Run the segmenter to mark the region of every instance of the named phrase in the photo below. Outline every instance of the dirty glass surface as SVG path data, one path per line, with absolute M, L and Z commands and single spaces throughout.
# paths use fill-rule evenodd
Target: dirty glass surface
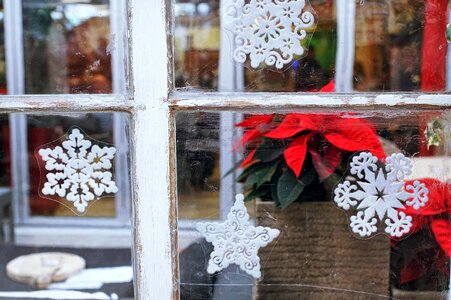
M 354 75 L 354 90 L 361 91 L 446 91 L 447 55 L 448 43 L 446 37 L 446 33 L 448 21 L 448 1 L 375 1 L 362 1 L 362 5 L 357 5 L 356 16 Z
M 257 91 L 307 91 L 320 89 L 333 79 L 336 54 L 336 43 L 337 35 L 335 10 L 333 1 L 312 1 L 312 6 L 307 5 L 305 10 L 312 13 L 312 17 L 319 13 L 323 16 L 305 29 L 306 37 L 302 39 L 302 48 L 309 48 L 308 53 L 294 56 L 292 61 L 279 68 L 274 65 L 266 65 L 262 63 L 254 68 L 249 64 L 249 60 L 243 64 L 237 63 L 232 59 L 233 51 L 230 47 L 234 42 L 233 36 L 221 35 L 222 26 L 218 1 L 193 2 L 176 1 L 175 8 L 175 24 L 174 31 L 175 53 L 175 64 L 174 79 L 176 88 L 211 90 L 215 91 L 226 85 L 231 85 L 235 80 L 236 90 Z M 270 16 L 268 20 L 273 21 L 275 16 Z M 265 21 L 264 15 L 260 21 Z
M 236 113 L 226 112 L 180 112 L 176 114 L 179 265 L 180 275 L 180 299 L 382 299 L 392 297 L 398 299 L 412 299 L 421 295 L 429 299 L 447 297 L 449 288 L 451 217 L 449 209 L 451 116 L 450 111 L 419 110 L 395 110 L 347 111 L 309 110 Z M 244 198 L 246 210 L 240 202 Z
M 292 92 L 332 91 L 342 92 L 445 91 L 448 71 L 447 59 L 448 55 L 447 25 L 448 21 L 448 0 L 413 1 L 401 0 L 355 0 L 355 6 L 346 1 L 320 0 L 305 1 L 306 5 L 301 9 L 311 12 L 314 19 L 313 25 L 301 27 L 305 32 L 305 37 L 293 37 L 285 29 L 296 28 L 307 17 L 300 13 L 300 6 L 292 7 L 296 13 L 294 24 L 286 25 L 293 18 L 287 12 L 294 1 L 224 1 L 176 1 L 174 21 L 174 75 L 175 89 L 186 90 Z M 270 57 L 271 50 L 275 50 L 282 60 L 287 60 L 280 69 L 272 60 L 264 61 L 262 57 Z M 350 87 L 345 90 L 335 90 L 338 82 Z M 290 50 L 300 54 L 289 57 Z M 253 38 L 243 39 L 249 33 Z M 337 31 L 341 30 L 341 41 Z M 231 21 L 230 14 L 236 19 Z
M 0 184 L 0 299 L 133 299 L 133 275 L 131 257 L 131 229 L 130 198 L 128 116 L 124 114 L 99 113 L 93 114 L 71 114 L 62 115 L 27 114 L 28 127 L 24 136 L 13 138 L 17 123 L 10 121 L 11 115 L 2 114 L 0 120 L 0 161 L 1 165 Z
M 29 214 L 33 216 L 74 217 L 86 217 L 115 218 L 122 209 L 127 216 L 130 205 L 125 202 L 130 201 L 128 161 L 130 146 L 127 138 L 129 125 L 128 117 L 123 114 L 95 113 L 93 114 L 72 114 L 55 116 L 39 115 L 28 115 L 27 120 L 28 146 L 25 153 L 17 153 L 34 159 L 30 160 L 28 167 L 28 175 L 30 182 L 30 190 L 24 191 L 28 196 Z M 114 148 L 115 152 L 112 157 L 102 152 L 100 156 L 104 159 L 105 163 L 113 165 L 107 171 L 120 177 L 120 181 L 127 183 L 121 188 L 126 190 L 119 193 L 106 193 L 102 196 L 101 201 L 92 201 L 84 211 L 80 212 L 65 196 L 51 195 L 45 195 L 42 191 L 43 186 L 47 179 L 46 166 L 39 152 L 42 149 L 52 149 L 62 145 L 75 128 L 86 135 L 86 139 L 90 140 L 93 146 L 97 144 L 101 147 Z M 18 144 L 21 140 L 13 140 L 7 135 L 8 142 Z M 8 150 L 8 159 L 11 155 Z M 85 155 L 86 159 L 90 152 Z M 6 136 L 9 131 L 5 131 Z M 115 167 L 119 164 L 120 168 Z
M 25 93 L 30 94 L 79 93 L 86 94 L 111 93 L 115 91 L 124 90 L 126 86 L 114 87 L 114 77 L 120 76 L 124 78 L 125 74 L 113 74 L 113 69 L 117 70 L 121 68 L 112 68 L 113 58 L 114 53 L 118 51 L 117 44 L 122 37 L 113 31 L 112 24 L 122 21 L 113 19 L 123 16 L 122 23 L 125 23 L 125 13 L 120 11 L 113 12 L 109 0 L 95 1 L 47 1 L 23 0 L 23 20 L 12 20 L 18 23 L 23 22 L 23 39 L 25 86 Z M 116 63 L 125 64 L 125 58 L 120 58 Z M 121 6 L 114 6 L 116 9 Z

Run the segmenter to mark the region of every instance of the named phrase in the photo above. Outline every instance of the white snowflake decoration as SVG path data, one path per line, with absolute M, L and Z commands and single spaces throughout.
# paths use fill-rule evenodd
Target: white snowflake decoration
M 84 213 L 90 201 L 96 200 L 104 194 L 109 193 L 116 193 L 118 189 L 115 183 L 112 179 L 112 174 L 109 170 L 113 167 L 111 162 L 117 150 L 113 147 L 100 147 L 97 145 L 92 145 L 91 141 L 85 139 L 80 130 L 76 128 L 72 130 L 68 140 L 62 142 L 62 147 L 58 146 L 51 148 L 40 149 L 38 152 L 45 163 L 45 168 L 48 172 L 46 176 L 47 180 L 42 189 L 42 195 L 56 195 L 73 203 L 79 213 Z
M 348 210 L 353 207 L 357 210 L 357 214 L 350 218 L 352 231 L 362 237 L 366 237 L 370 236 L 377 231 L 378 220 L 385 223 L 385 232 L 393 237 L 400 237 L 409 232 L 412 226 L 412 217 L 401 211 L 409 206 L 417 210 L 424 206 L 428 200 L 428 190 L 424 184 L 416 180 L 411 184 L 405 186 L 404 179 L 412 173 L 412 161 L 401 154 L 394 154 L 387 158 L 385 168 L 377 165 L 378 159 L 369 152 L 363 152 L 353 158 L 350 164 L 351 168 L 350 172 L 357 177 L 355 181 L 351 181 L 347 180 L 342 183 L 338 184 L 334 192 L 335 195 L 334 200 L 339 207 Z
M 244 63 L 249 55 L 252 68 L 258 68 L 262 62 L 269 66 L 274 66 L 278 69 L 282 69 L 287 64 L 291 62 L 295 56 L 303 56 L 305 49 L 301 46 L 301 41 L 307 37 L 306 29 L 314 29 L 316 24 L 314 15 L 310 12 L 304 10 L 305 6 L 305 0 L 230 0 L 224 4 L 224 9 L 227 20 L 225 24 L 225 28 L 234 35 L 235 48 L 233 52 L 233 59 L 239 63 Z
M 267 246 L 271 242 L 280 234 L 279 230 L 261 226 L 255 227 L 250 224 L 247 210 L 244 204 L 244 195 L 238 194 L 234 205 L 228 215 L 227 220 L 223 223 L 197 223 L 197 230 L 203 234 L 207 241 L 213 244 L 214 248 L 213 252 L 211 253 L 207 271 L 211 274 L 226 268 L 231 264 L 236 264 L 244 271 L 255 278 L 261 278 L 260 263 L 260 259 L 258 255 L 259 248 Z

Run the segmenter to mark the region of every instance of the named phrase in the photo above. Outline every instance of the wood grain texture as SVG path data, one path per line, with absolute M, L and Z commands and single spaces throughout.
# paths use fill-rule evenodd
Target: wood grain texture
M 280 228 L 281 233 L 278 239 L 267 247 L 260 250 L 260 254 L 263 278 L 258 284 L 257 299 L 261 300 L 266 299 L 381 299 L 389 296 L 389 271 L 390 243 L 388 238 L 384 235 L 379 235 L 368 240 L 360 240 L 352 235 L 348 226 L 348 217 L 331 202 L 302 203 L 296 203 L 284 210 L 277 208 L 270 202 L 257 202 L 256 209 L 256 218 L 258 225 Z
M 394 299 L 417 300 L 440 300 L 447 299 L 448 291 L 441 291 L 443 292 L 435 291 L 406 291 L 394 288 L 392 288 L 392 295 Z
M 451 105 L 451 95 L 447 94 L 432 94 L 396 93 L 392 94 L 388 93 L 381 94 L 373 93 L 361 93 L 357 94 L 349 93 L 332 94 L 324 93 L 220 93 L 206 92 L 200 93 L 191 91 L 181 92 L 172 92 L 170 99 L 171 107 L 178 110 L 238 110 L 243 111 L 267 109 L 275 109 L 289 111 L 296 109 L 312 109 L 331 108 L 339 110 L 359 109 L 372 111 L 377 110 L 399 110 L 448 109 Z
M 169 87 L 168 60 L 169 50 L 167 46 L 167 7 L 168 1 L 160 0 L 128 0 L 131 21 L 131 56 L 133 80 L 133 95 L 136 106 L 142 108 L 135 111 L 132 126 L 132 170 L 134 250 L 135 296 L 136 300 L 171 299 L 177 299 L 177 257 L 173 252 L 177 248 L 174 244 L 176 239 L 173 210 L 174 197 L 173 154 L 174 145 L 172 117 L 167 102 Z

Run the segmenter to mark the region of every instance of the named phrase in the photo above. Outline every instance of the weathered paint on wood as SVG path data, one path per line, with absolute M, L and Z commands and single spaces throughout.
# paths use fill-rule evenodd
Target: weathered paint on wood
M 175 109 L 185 110 L 186 109 L 242 110 L 255 109 L 281 109 L 285 110 L 307 108 L 313 108 L 318 109 L 322 108 L 349 109 L 379 109 L 383 110 L 404 109 L 426 109 L 451 108 L 451 95 L 443 94 L 423 94 L 407 93 L 403 94 L 399 93 L 373 94 L 364 93 L 358 94 L 351 94 L 337 93 L 333 94 L 297 93 L 201 93 L 193 91 L 188 92 L 177 92 L 171 95 L 171 106 Z
M 168 77 L 168 58 L 166 14 L 167 9 L 164 0 L 132 0 L 129 4 L 132 34 L 132 51 L 131 55 L 133 79 L 133 99 L 137 108 L 134 113 L 132 129 L 133 142 L 132 161 L 133 195 L 133 216 L 135 267 L 135 298 L 140 300 L 159 299 L 171 299 L 178 298 L 177 291 L 177 255 L 174 255 L 176 238 L 174 231 L 176 218 L 174 211 L 175 198 L 173 153 L 174 145 L 172 118 L 167 102 L 169 88 Z

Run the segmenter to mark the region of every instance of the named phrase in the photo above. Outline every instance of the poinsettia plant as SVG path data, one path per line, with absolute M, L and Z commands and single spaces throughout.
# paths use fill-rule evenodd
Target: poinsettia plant
M 430 178 L 417 179 L 427 187 L 429 191 L 428 195 L 429 199 L 424 208 L 420 210 L 415 210 L 409 206 L 404 212 L 412 217 L 412 227 L 407 238 L 392 242 L 392 268 L 394 272 L 397 286 L 403 288 L 427 290 L 440 290 L 447 289 L 450 272 L 451 244 L 451 184 Z M 405 182 L 408 184 L 413 182 Z
M 349 157 L 357 151 L 369 151 L 380 159 L 385 159 L 385 154 L 375 130 L 370 122 L 352 115 L 326 114 L 307 114 L 291 113 L 286 115 L 278 114 L 267 114 L 250 116 L 236 126 L 244 129 L 244 135 L 234 150 L 245 149 L 245 160 L 237 167 L 243 171 L 237 180 L 244 183 L 246 199 L 250 200 L 258 197 L 264 200 L 273 200 L 277 206 L 285 208 L 295 201 L 302 199 L 306 201 L 318 201 L 331 199 L 324 195 L 346 171 Z

